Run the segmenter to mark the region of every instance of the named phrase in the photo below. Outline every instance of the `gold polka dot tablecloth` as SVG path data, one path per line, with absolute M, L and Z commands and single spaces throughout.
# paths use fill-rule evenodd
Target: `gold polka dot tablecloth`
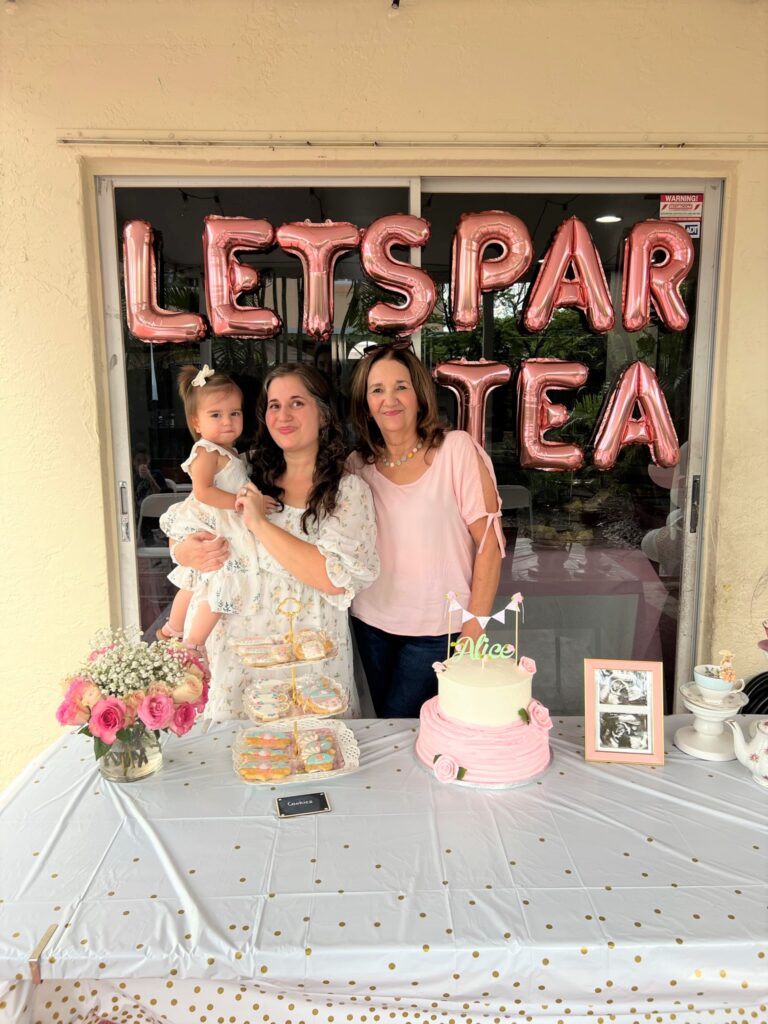
M 768 1022 L 768 799 L 738 762 L 714 763 L 691 759 L 669 744 L 665 768 L 585 764 L 581 719 L 559 719 L 552 732 L 553 765 L 537 784 L 505 791 L 479 791 L 438 783 L 413 757 L 416 722 L 352 722 L 361 747 L 361 770 L 345 777 L 276 789 L 243 785 L 232 771 L 230 749 L 236 730 L 227 724 L 165 741 L 161 773 L 125 787 L 103 781 L 81 736 L 66 736 L 31 766 L 0 802 L 0 1024 L 139 1024 L 282 1024 L 398 1022 L 533 1022 L 537 1024 Z M 276 794 L 325 790 L 332 813 L 281 820 L 274 814 Z M 40 959 L 42 985 L 32 984 L 26 960 L 51 924 L 57 926 Z M 682 719 L 667 720 L 668 738 Z

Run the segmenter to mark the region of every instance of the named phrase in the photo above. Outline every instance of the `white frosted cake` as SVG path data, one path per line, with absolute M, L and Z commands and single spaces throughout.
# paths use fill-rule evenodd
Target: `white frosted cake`
M 520 658 L 520 664 L 509 658 L 474 658 L 462 653 L 435 665 L 438 676 L 438 695 L 422 705 L 416 748 L 417 757 L 443 782 L 457 781 L 483 786 L 517 785 L 535 778 L 547 768 L 550 758 L 548 733 L 552 724 L 547 709 L 531 696 L 535 665 L 530 659 Z

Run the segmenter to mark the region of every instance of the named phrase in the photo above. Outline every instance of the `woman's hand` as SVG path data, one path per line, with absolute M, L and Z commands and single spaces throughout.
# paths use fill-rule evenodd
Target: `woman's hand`
M 248 483 L 237 494 L 235 505 L 235 510 L 242 514 L 244 524 L 250 532 L 257 536 L 266 520 L 267 511 L 271 511 L 276 504 L 273 499 L 267 498 L 252 483 Z
M 464 625 L 455 646 L 457 651 L 468 641 L 471 641 L 475 646 L 480 637 L 484 635 L 484 631 L 479 622 L 475 619 L 469 619 Z
M 178 564 L 202 572 L 208 572 L 220 569 L 224 564 L 229 556 L 229 545 L 226 539 L 207 532 L 202 531 L 192 534 L 173 547 L 173 555 Z

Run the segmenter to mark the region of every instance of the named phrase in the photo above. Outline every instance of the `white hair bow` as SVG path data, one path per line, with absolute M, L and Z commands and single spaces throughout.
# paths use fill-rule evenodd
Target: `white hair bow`
M 191 382 L 191 386 L 198 387 L 204 387 L 208 378 L 214 375 L 215 371 L 206 364 L 202 368 Z

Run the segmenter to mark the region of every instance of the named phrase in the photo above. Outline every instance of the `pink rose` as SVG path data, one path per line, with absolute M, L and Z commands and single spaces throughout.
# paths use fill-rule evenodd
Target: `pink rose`
M 180 683 L 176 686 L 172 692 L 172 698 L 175 704 L 190 703 L 194 703 L 200 699 L 203 689 L 203 682 L 202 677 L 199 673 L 190 671 L 187 669 Z
M 96 703 L 91 710 L 91 716 L 88 724 L 92 735 L 99 738 L 108 745 L 112 745 L 116 738 L 116 733 L 124 727 L 126 723 L 125 705 L 119 698 L 109 697 Z
M 197 712 L 202 712 L 207 704 L 208 698 L 208 680 L 204 678 L 202 692 L 198 700 L 193 704 Z
M 437 780 L 443 783 L 447 783 L 455 780 L 459 774 L 460 766 L 451 756 L 439 754 L 433 765 L 433 771 Z
M 174 710 L 173 700 L 167 693 L 153 692 L 151 687 L 150 692 L 138 707 L 138 717 L 149 730 L 158 730 L 168 727 L 173 718 Z
M 548 710 L 537 699 L 532 699 L 527 708 L 531 724 L 535 725 L 542 730 L 548 730 L 552 728 L 552 722 Z
M 65 699 L 56 711 L 56 717 L 60 724 L 65 725 L 84 725 L 88 720 L 88 711 L 81 706 L 76 701 Z
M 190 730 L 196 719 L 196 711 L 194 705 L 190 703 L 181 703 L 174 707 L 172 720 L 169 724 L 169 728 L 176 736 L 182 736 Z
M 102 648 L 96 649 L 91 652 L 88 657 L 88 662 L 94 662 L 104 654 L 112 650 L 114 650 L 117 645 L 113 643 Z
M 91 708 L 100 700 L 102 695 L 99 687 L 94 684 L 89 684 L 82 692 L 79 699 L 81 704 L 87 708 Z
M 138 709 L 145 699 L 146 695 L 143 690 L 129 692 L 125 697 L 124 701 L 126 708 L 127 725 L 131 725 L 135 723 L 137 717 Z
M 536 664 L 533 659 L 524 656 L 519 659 L 519 667 L 532 675 L 536 673 Z

